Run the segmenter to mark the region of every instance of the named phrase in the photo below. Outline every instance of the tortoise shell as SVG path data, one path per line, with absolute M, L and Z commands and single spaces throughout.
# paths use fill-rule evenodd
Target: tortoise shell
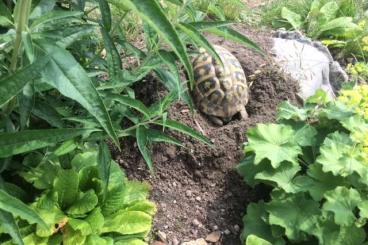
M 242 111 L 248 102 L 248 87 L 245 74 L 237 58 L 224 48 L 216 45 L 214 47 L 221 59 L 223 66 L 214 58 L 205 51 L 201 49 L 199 54 L 193 61 L 195 84 L 194 94 L 195 96 L 195 100 L 199 108 L 203 113 L 220 118 L 230 118 L 238 112 Z

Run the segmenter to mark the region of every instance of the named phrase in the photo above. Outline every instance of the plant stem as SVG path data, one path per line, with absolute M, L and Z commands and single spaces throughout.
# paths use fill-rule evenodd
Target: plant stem
M 15 12 L 14 14 L 15 18 L 16 36 L 14 44 L 13 52 L 11 62 L 10 69 L 12 73 L 16 70 L 17 66 L 18 57 L 21 46 L 22 37 L 22 33 L 26 28 L 28 24 L 28 20 L 31 7 L 32 0 L 19 0 L 20 5 L 15 7 Z

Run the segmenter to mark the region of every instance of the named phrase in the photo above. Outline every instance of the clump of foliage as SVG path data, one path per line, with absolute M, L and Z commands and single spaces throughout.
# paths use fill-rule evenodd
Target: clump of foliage
M 365 24 L 366 20 L 366 16 L 364 16 L 364 1 L 358 0 L 299 0 L 295 1 L 285 0 L 279 0 L 274 2 L 263 10 L 263 23 L 271 25 L 276 28 L 281 28 L 292 29 L 302 31 L 310 38 L 322 40 L 324 44 L 333 48 L 337 48 L 342 51 L 342 55 L 349 55 L 353 53 L 355 56 L 364 57 L 364 47 L 363 38 L 368 34 L 368 30 Z
M 358 85 L 350 89 L 344 89 L 340 92 L 340 96 L 338 97 L 338 101 L 340 101 L 343 103 L 356 113 L 361 116 L 366 120 L 368 121 L 368 85 L 364 84 L 362 85 Z M 368 66 L 367 66 L 365 71 L 368 79 Z
M 215 16 L 220 19 L 225 20 L 225 19 L 232 20 L 236 20 L 238 21 L 242 19 L 242 15 L 246 12 L 246 7 L 243 1 L 239 0 L 217 0 L 213 1 L 209 0 L 192 0 L 191 3 L 192 4 L 196 7 L 209 14 Z
M 13 159 L 11 163 L 15 168 L 10 172 L 12 176 L 1 181 L 2 189 L 0 193 L 2 216 L 6 210 L 15 216 L 13 222 L 0 222 L 0 244 L 14 244 L 10 239 L 9 233 L 17 243 L 33 244 L 146 244 L 143 240 L 151 229 L 152 218 L 156 210 L 155 205 L 146 199 L 148 195 L 149 185 L 127 180 L 117 163 L 111 160 L 107 146 L 103 143 L 99 150 L 92 146 L 78 146 L 74 141 L 68 141 L 52 151 L 30 153 L 20 162 Z M 17 225 L 20 229 L 15 229 L 12 225 Z M 22 204 L 19 200 L 27 204 Z
M 318 244 L 363 244 L 367 239 L 366 233 L 368 216 L 368 200 L 366 195 L 368 170 L 368 123 L 345 100 L 329 101 L 324 92 L 320 91 L 314 96 L 309 98 L 302 109 L 287 102 L 281 104 L 278 111 L 278 124 L 259 124 L 247 132 L 248 142 L 245 148 L 246 155 L 244 161 L 238 166 L 238 170 L 248 184 L 252 186 L 262 183 L 272 188 L 269 200 L 250 204 L 244 217 L 244 228 L 241 239 L 247 244 Z

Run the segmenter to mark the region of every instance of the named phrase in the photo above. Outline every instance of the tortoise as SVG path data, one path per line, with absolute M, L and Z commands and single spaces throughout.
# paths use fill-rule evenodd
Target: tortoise
M 202 48 L 200 48 L 198 56 L 194 58 L 193 62 L 195 83 L 194 92 L 195 100 L 199 110 L 206 114 L 211 121 L 216 125 L 221 126 L 225 123 L 229 122 L 235 114 L 240 113 L 242 119 L 246 119 L 248 117 L 245 106 L 248 102 L 249 96 L 249 92 L 245 74 L 237 58 L 228 50 L 218 45 L 212 45 L 221 59 L 223 66 Z

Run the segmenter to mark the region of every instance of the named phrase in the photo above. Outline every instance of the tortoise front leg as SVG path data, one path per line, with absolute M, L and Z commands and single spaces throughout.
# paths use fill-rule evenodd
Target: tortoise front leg
M 224 122 L 218 117 L 210 115 L 208 115 L 209 120 L 214 124 L 217 126 L 223 126 Z
M 242 110 L 241 108 L 240 113 L 241 119 L 248 119 L 249 117 L 247 112 L 245 108 L 246 107 L 242 107 Z

